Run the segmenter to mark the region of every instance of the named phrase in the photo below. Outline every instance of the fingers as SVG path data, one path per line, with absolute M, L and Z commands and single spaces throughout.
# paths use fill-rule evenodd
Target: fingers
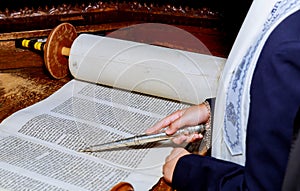
M 172 141 L 176 144 L 182 144 L 184 142 L 188 142 L 186 143 L 198 141 L 202 139 L 203 137 L 203 135 L 202 134 L 194 133 L 193 134 L 188 136 L 182 135 L 178 136 L 173 138 Z
M 171 183 L 172 181 L 173 173 L 175 169 L 178 159 L 185 155 L 190 154 L 189 152 L 182 148 L 175 148 L 175 150 L 174 148 L 168 157 L 167 157 L 164 165 L 162 170 L 164 177 L 166 181 Z
M 166 117 L 160 121 L 150 128 L 147 129 L 146 132 L 148 134 L 158 133 L 160 130 L 169 126 L 175 121 L 182 116 L 183 110 L 178 110 L 180 111 L 177 111 Z M 175 133 L 177 129 L 174 132 L 173 130 L 171 134 Z
M 194 105 L 196 106 L 192 106 L 184 110 L 182 110 L 181 115 L 181 116 L 174 121 L 173 122 L 166 131 L 167 134 L 171 134 L 175 133 L 178 129 L 189 126 L 193 126 L 203 123 L 203 110 L 202 106 L 198 105 Z
M 172 135 L 173 134 L 179 129 L 183 127 L 187 124 L 191 123 L 189 118 L 190 117 L 185 115 L 187 109 L 182 109 L 184 110 L 179 110 L 166 117 L 160 121 L 150 128 L 146 130 L 146 133 L 149 134 L 156 133 L 160 131 L 162 129 L 168 127 L 166 130 L 166 132 L 168 135 Z
M 181 144 L 187 140 L 187 136 L 181 135 L 179 136 L 175 137 L 171 140 L 176 144 Z
M 189 142 L 187 143 L 192 142 L 193 142 L 201 140 L 203 137 L 203 135 L 201 134 L 195 133 L 191 135 L 192 136 L 187 137 L 186 142 Z
M 157 123 L 152 127 L 146 130 L 146 133 L 149 134 L 158 133 L 161 129 L 166 128 L 165 132 L 169 135 L 171 135 L 175 133 L 178 129 L 189 126 L 194 126 L 203 123 L 207 121 L 209 117 L 209 112 L 208 112 L 206 107 L 203 103 L 199 105 L 195 105 L 188 108 L 183 109 L 173 113 L 170 115 L 166 117 Z

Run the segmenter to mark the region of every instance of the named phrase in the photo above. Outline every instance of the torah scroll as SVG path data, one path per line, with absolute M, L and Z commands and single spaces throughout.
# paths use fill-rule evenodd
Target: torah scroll
M 221 72 L 226 59 L 217 57 L 163 47 L 130 41 L 92 35 L 82 34 L 76 39 L 72 45 L 69 60 L 69 67 L 72 74 L 75 78 L 90 82 L 111 86 L 113 87 L 169 99 L 192 104 L 196 104 L 200 103 L 207 98 L 215 97 L 219 78 Z

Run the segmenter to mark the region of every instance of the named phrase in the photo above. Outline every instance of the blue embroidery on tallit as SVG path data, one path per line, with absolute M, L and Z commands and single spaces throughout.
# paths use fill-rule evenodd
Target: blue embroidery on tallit
M 242 154 L 243 148 L 242 150 L 241 123 L 241 102 L 244 89 L 245 78 L 246 78 L 249 67 L 257 48 L 265 35 L 275 22 L 290 10 L 300 5 L 300 0 L 284 0 L 282 1 L 278 1 L 274 6 L 267 20 L 264 24 L 262 30 L 258 36 L 257 39 L 253 45 L 249 47 L 245 55 L 230 80 L 230 85 L 229 83 L 226 99 L 226 108 L 224 120 L 224 138 L 227 145 L 232 155 Z

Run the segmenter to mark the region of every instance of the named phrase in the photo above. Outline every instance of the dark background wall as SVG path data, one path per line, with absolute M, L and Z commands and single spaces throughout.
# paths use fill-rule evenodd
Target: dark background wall
M 151 0 L 147 0 L 121 1 L 113 0 L 109 1 L 105 0 L 102 0 L 102 2 L 115 2 L 113 3 L 122 2 L 135 2 L 158 5 L 165 5 L 169 4 L 177 7 L 181 6 L 182 7 L 196 8 L 207 7 L 214 10 L 220 12 L 223 24 L 222 30 L 226 32 L 227 36 L 225 40 L 229 45 L 232 44 L 246 15 L 249 8 L 253 0 L 226 0 L 228 1 L 220 0 Z M 10 12 L 14 11 L 18 11 L 26 7 L 30 9 L 36 9 L 39 7 L 43 8 L 47 5 L 50 9 L 53 6 L 58 6 L 64 4 L 69 4 L 73 5 L 80 4 L 78 5 L 85 4 L 101 2 L 98 0 L 48 0 L 7 0 L 5 1 L 1 1 L 0 6 L 0 12 L 4 13 L 7 8 Z

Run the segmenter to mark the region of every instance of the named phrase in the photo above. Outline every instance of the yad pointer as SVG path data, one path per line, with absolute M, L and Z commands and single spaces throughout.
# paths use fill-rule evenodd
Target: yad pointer
M 144 134 L 138 135 L 131 137 L 118 140 L 106 143 L 95 145 L 90 146 L 86 148 L 79 150 L 82 152 L 98 152 L 108 150 L 125 147 L 142 145 L 143 144 L 162 141 L 171 139 L 172 138 L 182 135 L 187 135 L 185 136 L 195 133 L 203 133 L 205 130 L 205 125 L 199 125 L 197 126 L 193 126 L 178 130 L 177 132 L 171 135 L 167 135 L 164 131 L 156 134 Z

